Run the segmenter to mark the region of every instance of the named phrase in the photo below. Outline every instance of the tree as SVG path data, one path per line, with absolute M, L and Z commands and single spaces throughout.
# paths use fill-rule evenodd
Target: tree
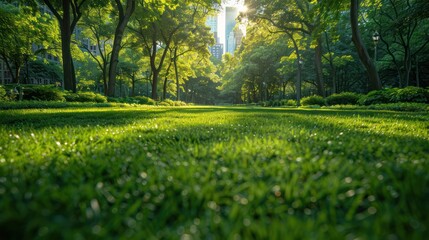
M 55 34 L 58 30 L 49 17 L 40 15 L 39 13 L 32 13 L 30 8 L 23 6 L 14 7 L 16 6 L 9 4 L 0 3 L 0 59 L 4 61 L 11 74 L 13 83 L 20 83 L 20 71 L 22 66 L 26 64 L 28 69 L 28 62 L 33 59 L 35 54 L 48 51 L 54 47 L 51 46 L 56 44 L 56 39 Z M 32 48 L 34 43 L 38 48 L 34 53 Z M 28 71 L 26 74 L 26 80 L 28 80 Z
M 350 17 L 352 32 L 352 40 L 356 48 L 359 57 L 362 63 L 365 67 L 367 71 L 368 77 L 368 90 L 378 90 L 382 88 L 381 82 L 376 68 L 374 63 L 369 56 L 368 52 L 361 38 L 361 34 L 359 30 L 359 23 L 358 19 L 359 9 L 359 0 L 351 0 L 350 11 Z
M 299 51 L 300 43 L 305 43 L 308 41 L 297 41 L 297 38 L 311 37 L 312 43 L 309 47 L 314 49 L 314 65 L 316 72 L 316 80 L 315 84 L 319 95 L 325 96 L 325 90 L 322 67 L 322 41 L 320 28 L 322 27 L 321 21 L 319 16 L 319 12 L 317 7 L 320 1 L 294 0 L 277 0 L 273 1 L 269 0 L 260 1 L 254 0 L 248 0 L 249 8 L 253 10 L 249 14 L 250 19 L 254 21 L 260 19 L 269 22 L 275 29 L 271 31 L 274 33 L 285 33 L 285 36 L 291 39 L 295 47 L 297 58 L 296 65 L 299 71 L 301 67 L 299 63 L 301 59 L 301 55 Z M 298 71 L 297 80 L 297 87 L 301 81 L 300 76 L 303 75 Z M 297 99 L 299 104 L 300 95 L 300 89 L 297 89 Z M 298 33 L 302 37 L 297 37 Z
M 85 49 L 88 54 L 93 58 L 101 72 L 101 76 L 103 87 L 104 95 L 107 95 L 108 87 L 108 74 L 111 52 L 112 54 L 112 48 L 111 43 L 114 36 L 113 34 L 114 30 L 114 23 L 111 18 L 109 13 L 113 11 L 112 7 L 109 3 L 104 6 L 90 9 L 86 15 L 82 19 L 80 26 L 84 28 L 83 35 L 89 39 L 83 39 L 79 45 L 81 48 Z M 90 47 L 95 47 L 91 44 L 95 44 L 96 51 Z
M 396 70 L 398 81 L 394 84 L 400 87 L 409 85 L 413 66 L 413 60 L 418 61 L 418 57 L 423 51 L 429 47 L 429 38 L 426 37 L 429 30 L 429 17 L 422 17 L 416 10 L 417 7 L 424 7 L 417 1 L 381 0 L 377 11 L 373 11 L 372 19 L 375 24 L 377 30 L 380 34 L 380 39 L 383 44 L 388 55 Z M 416 84 L 419 84 L 417 78 Z M 415 63 L 416 67 L 419 64 Z
M 197 33 L 199 28 L 198 25 L 203 24 L 202 22 L 195 22 L 197 12 L 206 9 L 214 3 L 219 1 L 206 0 L 194 1 L 182 0 L 179 5 L 173 5 L 173 3 L 157 3 L 147 4 L 138 8 L 139 16 L 144 16 L 138 18 L 134 18 L 130 28 L 134 35 L 143 46 L 149 59 L 152 76 L 152 99 L 158 99 L 158 87 L 160 74 L 166 61 L 171 60 L 175 61 L 180 55 L 179 48 L 175 51 L 174 46 L 179 47 L 180 39 L 179 35 L 184 34 L 188 36 L 187 42 L 191 32 Z M 167 59 L 170 53 L 173 54 Z M 202 45 L 198 43 L 198 48 Z M 202 6 L 198 8 L 195 6 Z M 146 13 L 145 17 L 143 12 Z
M 72 39 L 71 38 L 77 24 L 84 12 L 88 7 L 90 3 L 94 4 L 95 3 L 88 0 L 64 0 L 60 2 L 52 0 L 39 0 L 40 2 L 45 4 L 50 10 L 57 20 L 59 24 L 60 28 L 61 44 L 62 54 L 62 58 L 64 77 L 64 89 L 76 92 L 76 78 L 74 69 L 72 53 L 71 48 Z
M 112 47 L 112 51 L 110 60 L 109 71 L 109 75 L 107 95 L 113 97 L 114 97 L 115 93 L 115 84 L 117 68 L 117 65 L 119 61 L 119 53 L 121 48 L 121 44 L 123 37 L 125 29 L 131 17 L 135 10 L 136 6 L 136 0 L 126 0 L 125 6 L 121 0 L 114 0 L 118 14 L 118 23 L 115 30 L 115 35 Z

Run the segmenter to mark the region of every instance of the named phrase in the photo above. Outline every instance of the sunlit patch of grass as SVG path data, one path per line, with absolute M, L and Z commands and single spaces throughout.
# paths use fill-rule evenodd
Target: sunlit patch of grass
M 429 117 L 427 113 L 379 112 L 360 110 L 251 108 L 241 107 L 186 107 L 180 108 L 158 107 L 142 107 L 116 108 L 41 109 L 0 111 L 0 230 L 2 236 L 17 238 L 115 238 L 119 237 L 148 238 L 242 238 L 349 238 L 411 238 L 422 239 L 428 233 L 429 165 Z

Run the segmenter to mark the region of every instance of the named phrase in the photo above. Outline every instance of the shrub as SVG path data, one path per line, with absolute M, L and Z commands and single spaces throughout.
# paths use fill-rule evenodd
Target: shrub
M 181 101 L 174 101 L 174 106 L 187 106 L 187 104 L 185 102 Z
M 131 97 L 137 102 L 135 103 L 150 105 L 154 105 L 157 103 L 154 100 L 148 97 L 142 96 L 138 96 L 134 97 Z
M 362 96 L 359 100 L 359 104 L 364 105 L 382 104 L 389 103 L 408 102 L 425 103 L 429 103 L 429 91 L 425 89 L 416 87 L 407 87 L 405 88 L 395 88 L 379 90 L 370 92 L 366 95 Z
M 325 106 L 326 104 L 326 102 L 324 98 L 320 96 L 314 95 L 312 96 L 305 97 L 301 99 L 301 105 L 306 106 L 312 105 Z
M 395 92 L 395 89 L 385 89 L 381 90 L 375 90 L 370 92 L 366 95 L 363 95 L 358 101 L 359 104 L 362 105 L 370 105 L 377 104 L 390 103 L 392 94 Z
M 297 105 L 296 100 L 290 99 L 286 100 L 285 98 L 285 100 L 281 100 L 281 105 L 284 106 L 295 106 Z
M 170 99 L 165 99 L 161 102 L 165 102 L 164 103 L 168 104 L 168 106 L 174 106 L 174 101 Z
M 400 89 L 393 89 L 396 91 L 392 92 L 391 98 L 391 102 L 406 102 L 425 103 L 429 103 L 429 91 L 423 88 L 422 88 L 411 86 L 408 87 Z
M 92 92 L 86 92 L 70 93 L 70 92 L 65 95 L 66 102 L 88 102 L 105 103 L 107 102 L 107 98 L 104 96 L 100 94 Z
M 42 85 L 40 86 L 24 86 L 22 87 L 23 93 L 23 100 L 29 100 L 48 101 L 65 101 L 64 94 L 60 89 L 50 85 Z
M 327 105 L 356 105 L 361 97 L 361 95 L 356 93 L 350 92 L 342 92 L 344 93 L 334 94 L 333 94 L 327 97 L 326 100 Z
M 3 86 L 0 86 L 0 101 L 8 100 L 8 98 L 6 90 Z
M 120 103 L 121 101 L 120 100 L 122 99 L 111 97 L 107 97 L 107 101 L 109 102 L 116 103 Z
M 158 102 L 157 105 L 160 106 L 171 106 L 168 102 L 162 101 L 163 102 Z

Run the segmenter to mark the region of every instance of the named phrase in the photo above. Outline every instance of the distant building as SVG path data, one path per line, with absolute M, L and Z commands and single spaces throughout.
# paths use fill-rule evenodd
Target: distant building
M 214 57 L 218 59 L 222 59 L 223 51 L 223 44 L 218 43 L 214 45 L 209 48 L 211 53 Z
M 215 45 L 209 47 L 209 49 L 211 53 L 211 55 L 218 59 L 221 59 L 223 54 L 223 44 L 221 44 L 218 35 L 218 17 L 216 16 L 210 16 L 207 18 L 206 25 L 210 27 L 210 31 L 214 34 L 215 41 Z
M 238 9 L 235 7 L 226 7 L 225 10 L 225 40 L 226 52 L 233 54 L 235 50 L 235 44 L 234 33 L 233 31 L 236 25 L 236 18 L 238 15 Z

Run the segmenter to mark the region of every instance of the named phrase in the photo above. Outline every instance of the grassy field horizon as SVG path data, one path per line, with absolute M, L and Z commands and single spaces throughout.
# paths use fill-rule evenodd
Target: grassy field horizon
M 342 239 L 423 239 L 429 233 L 429 187 L 429 114 L 425 112 L 403 112 L 362 110 L 194 106 L 190 107 L 126 107 L 0 110 L 0 234 L 11 239 L 44 239 L 48 238 L 79 239 L 95 238 L 170 239 L 311 239 L 315 238 Z

